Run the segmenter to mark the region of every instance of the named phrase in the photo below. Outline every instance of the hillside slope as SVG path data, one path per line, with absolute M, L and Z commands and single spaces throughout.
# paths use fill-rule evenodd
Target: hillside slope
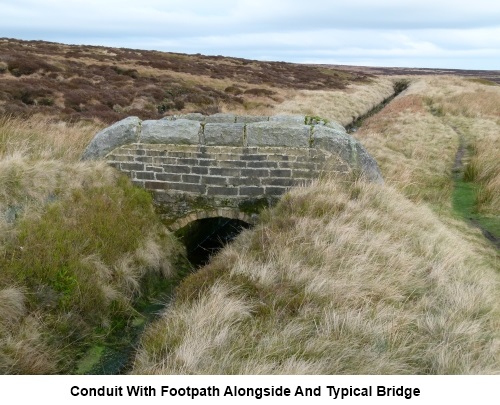
M 373 75 L 351 73 L 320 66 L 316 67 L 280 62 L 263 62 L 218 56 L 191 55 L 117 48 L 69 45 L 37 41 L 25 41 L 3 38 L 0 42 L 0 113 L 12 114 L 41 113 L 68 120 L 97 119 L 106 123 L 111 123 L 130 115 L 137 115 L 142 118 L 159 118 L 166 114 L 191 112 L 214 113 L 229 109 L 250 112 L 271 109 L 298 90 L 330 90 L 343 89 L 352 83 L 367 83 Z
M 499 87 L 452 77 L 412 78 L 412 85 L 380 113 L 371 117 L 356 135 L 379 162 L 386 185 L 365 184 L 354 179 L 327 179 L 307 187 L 293 190 L 274 208 L 263 215 L 260 225 L 245 233 L 213 259 L 210 264 L 185 280 L 178 290 L 175 302 L 145 334 L 135 362 L 134 373 L 285 374 L 484 374 L 500 372 L 500 271 L 498 251 L 456 213 L 452 203 L 454 157 L 461 141 L 457 129 L 461 127 L 475 156 L 470 162 L 478 173 L 477 180 L 489 199 L 478 198 L 475 209 L 488 215 L 493 222 L 499 219 L 497 199 L 500 194 L 497 178 L 500 173 L 498 154 L 498 113 Z
M 161 318 L 145 330 L 131 373 L 188 373 L 477 374 L 500 373 L 500 271 L 498 251 L 467 218 L 496 230 L 500 216 L 499 118 L 500 86 L 480 78 L 449 76 L 411 76 L 411 87 L 370 119 L 354 134 L 377 160 L 386 181 L 383 185 L 367 184 L 356 178 L 325 178 L 308 187 L 293 189 L 276 207 L 262 213 L 259 226 L 246 231 L 202 269 L 184 279 Z M 238 59 L 0 39 L 0 372 L 25 374 L 85 372 L 79 361 L 103 348 L 106 338 L 121 334 L 125 327 L 145 322 L 134 307 L 156 285 L 172 284 L 183 264 L 183 248 L 153 212 L 150 196 L 101 162 L 82 163 L 79 156 L 94 134 L 107 123 L 135 114 L 145 119 L 192 111 L 208 113 L 226 111 L 265 114 L 283 113 L 316 115 L 348 124 L 394 92 L 394 82 L 408 76 L 382 77 L 324 67 L 250 61 Z M 468 187 L 467 212 L 463 209 L 459 181 Z M 462 166 L 456 165 L 459 150 L 463 152 Z

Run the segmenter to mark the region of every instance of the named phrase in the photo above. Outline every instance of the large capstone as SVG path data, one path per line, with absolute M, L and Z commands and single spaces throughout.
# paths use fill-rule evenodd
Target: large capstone
M 141 120 L 137 117 L 133 116 L 124 119 L 97 133 L 88 146 L 82 156 L 82 160 L 94 160 L 105 156 L 105 155 L 121 145 L 137 142 L 141 131 Z

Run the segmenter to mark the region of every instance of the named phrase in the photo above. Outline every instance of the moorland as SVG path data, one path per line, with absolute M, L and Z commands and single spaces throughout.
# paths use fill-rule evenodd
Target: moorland
M 4 39 L 0 40 L 0 372 L 6 374 L 50 374 L 97 373 L 110 347 L 129 347 L 128 356 L 114 370 L 139 374 L 494 374 L 500 373 L 500 266 L 498 244 L 500 229 L 500 72 L 370 68 L 265 62 L 233 58 Z M 355 176 L 327 176 L 306 187 L 293 188 L 273 207 L 264 210 L 257 225 L 244 231 L 204 266 L 196 269 L 186 260 L 185 247 L 159 220 L 150 195 L 101 161 L 81 162 L 81 154 L 97 131 L 129 115 L 155 119 L 189 112 L 230 112 L 255 115 L 306 114 L 349 125 L 360 117 L 353 134 L 378 162 L 385 184 L 373 184 Z M 403 84 L 407 88 L 377 113 L 368 114 Z

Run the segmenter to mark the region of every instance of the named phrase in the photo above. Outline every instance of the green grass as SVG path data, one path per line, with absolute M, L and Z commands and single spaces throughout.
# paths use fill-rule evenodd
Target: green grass
M 465 181 L 463 176 L 456 177 L 455 181 L 455 185 L 452 196 L 453 209 L 460 217 L 468 220 L 472 220 L 476 222 L 484 229 L 492 234 L 496 237 L 500 237 L 500 217 L 496 216 L 488 216 L 477 213 L 476 206 L 477 195 L 481 187 L 473 182 Z
M 128 178 L 116 174 L 109 168 L 98 165 L 85 174 L 71 177 L 72 183 L 62 174 L 60 180 L 66 189 L 56 182 L 35 194 L 42 196 L 22 210 L 5 228 L 11 230 L 0 235 L 0 291 L 11 291 L 14 285 L 18 293 L 9 293 L 13 300 L 11 305 L 3 304 L 7 319 L 16 319 L 8 324 L 0 320 L 0 364 L 1 370 L 7 373 L 18 372 L 26 374 L 61 372 L 68 373 L 86 373 L 105 356 L 113 357 L 114 367 L 123 366 L 121 352 L 122 347 L 131 345 L 144 324 L 137 324 L 137 318 L 145 317 L 138 309 L 145 305 L 139 298 L 158 297 L 159 288 L 170 288 L 181 251 L 172 235 L 166 232 L 153 210 L 151 195 L 144 190 L 134 187 Z M 13 202 L 23 202 L 22 196 L 31 185 L 32 174 L 29 166 L 20 161 L 18 165 L 15 197 L 10 193 L 0 195 L 0 211 L 5 205 L 5 198 L 14 198 Z M 26 332 L 22 332 L 23 325 L 31 316 L 41 320 L 30 331 L 29 342 L 24 350 L 13 351 L 8 342 L 26 338 Z M 26 365 L 20 368 L 19 356 L 26 357 Z M 42 357 L 45 364 L 35 367 Z M 45 193 L 53 197 L 49 199 L 42 198 Z M 45 356 L 42 352 L 51 352 L 52 356 Z
M 95 366 L 99 361 L 103 353 L 104 353 L 105 347 L 101 345 L 95 345 L 90 348 L 87 352 L 79 361 L 76 369 L 75 374 L 88 374 Z

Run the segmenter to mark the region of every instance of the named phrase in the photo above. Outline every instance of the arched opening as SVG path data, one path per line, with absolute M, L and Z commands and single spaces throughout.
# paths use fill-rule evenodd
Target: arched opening
M 204 266 L 215 253 L 232 240 L 244 229 L 248 228 L 252 225 L 242 220 L 223 217 L 213 217 L 194 220 L 185 226 L 177 230 L 175 233 L 182 241 L 186 247 L 188 260 L 196 267 Z

